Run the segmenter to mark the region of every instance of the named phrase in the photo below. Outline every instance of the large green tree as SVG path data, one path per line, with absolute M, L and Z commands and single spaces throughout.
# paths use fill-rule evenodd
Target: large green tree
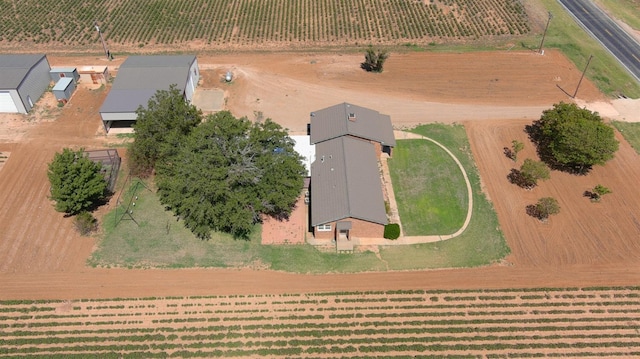
M 183 137 L 189 134 L 195 126 L 201 122 L 203 113 L 193 105 L 186 102 L 182 94 L 175 86 L 171 86 L 170 90 L 160 90 L 150 99 L 146 108 L 141 106 L 137 111 L 137 119 L 133 127 L 135 131 L 134 141 L 128 151 L 128 158 L 131 171 L 136 175 L 145 176 L 152 172 L 159 158 L 169 156 L 175 152 L 182 141 Z
M 261 219 L 262 214 L 283 218 L 288 217 L 302 188 L 304 168 L 300 157 L 293 149 L 293 142 L 279 125 L 269 119 L 259 123 L 253 123 L 245 118 L 237 119 L 227 110 L 207 117 L 205 121 L 193 130 L 176 152 L 157 163 L 157 180 L 158 190 L 162 203 L 173 211 L 199 238 L 208 239 L 212 230 L 228 232 L 239 238 L 246 238 Z
M 527 129 L 536 144 L 542 159 L 557 168 L 580 173 L 586 172 L 594 165 L 602 165 L 614 157 L 614 153 L 618 150 L 619 144 L 615 137 L 613 128 L 603 122 L 599 115 L 584 108 L 580 108 L 575 104 L 569 104 L 560 102 L 551 109 L 544 111 L 542 117 Z
M 102 166 L 98 163 L 95 163 L 87 158 L 83 150 L 74 151 L 68 148 L 64 148 L 62 153 L 56 153 L 53 160 L 48 166 L 48 176 L 51 187 L 50 193 L 52 198 L 56 203 L 54 208 L 58 211 L 73 215 L 92 208 L 101 203 L 107 198 L 107 183 L 101 171 Z

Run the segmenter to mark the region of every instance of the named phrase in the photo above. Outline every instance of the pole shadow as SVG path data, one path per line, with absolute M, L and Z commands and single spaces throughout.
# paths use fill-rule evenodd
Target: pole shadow
M 556 84 L 557 88 L 558 88 L 564 93 L 571 98 L 572 98 L 574 97 L 570 94 L 560 86 L 561 85 Z

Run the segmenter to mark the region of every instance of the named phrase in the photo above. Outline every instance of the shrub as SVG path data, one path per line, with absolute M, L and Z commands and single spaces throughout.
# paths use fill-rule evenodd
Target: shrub
M 597 184 L 593 189 L 592 191 L 585 191 L 584 194 L 585 197 L 589 197 L 592 202 L 599 202 L 603 196 L 607 194 L 612 193 L 610 189 L 606 187 L 599 184 Z
M 560 211 L 560 207 L 556 199 L 552 197 L 545 197 L 538 200 L 537 204 L 527 206 L 527 213 L 531 216 L 535 217 L 541 221 L 546 221 L 550 215 L 558 214 Z
M 98 225 L 97 220 L 91 213 L 87 211 L 83 211 L 78 214 L 75 218 L 74 225 L 75 227 L 81 235 L 86 236 L 97 229 Z
M 383 72 L 383 67 L 385 62 L 389 56 L 389 54 L 386 50 L 382 50 L 378 49 L 377 51 L 371 46 L 369 46 L 365 54 L 365 61 L 361 64 L 361 68 L 369 72 L 375 72 L 379 73 Z
M 400 228 L 399 224 L 395 223 L 393 223 L 385 225 L 384 230 L 384 238 L 393 240 L 397 239 L 400 235 Z

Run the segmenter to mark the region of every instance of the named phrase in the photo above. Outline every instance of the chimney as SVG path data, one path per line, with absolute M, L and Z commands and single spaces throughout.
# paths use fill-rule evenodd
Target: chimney
M 348 120 L 354 122 L 356 121 L 356 114 L 351 112 L 351 113 L 348 114 Z

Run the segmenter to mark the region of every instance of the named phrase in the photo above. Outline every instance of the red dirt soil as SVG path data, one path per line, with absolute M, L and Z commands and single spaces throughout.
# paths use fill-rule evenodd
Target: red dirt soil
M 640 249 L 637 244 L 638 227 L 634 227 L 633 209 L 637 209 L 639 200 L 631 179 L 638 178 L 637 157 L 624 142 L 615 161 L 584 179 L 553 172 L 551 180 L 528 194 L 505 181 L 511 164 L 502 155 L 502 148 L 515 138 L 523 138 L 522 127 L 556 102 L 570 99 L 560 88 L 574 89 L 581 73 L 561 55 L 549 50 L 545 56 L 524 52 L 457 54 L 393 54 L 383 74 L 368 74 L 358 68 L 362 56 L 326 54 L 235 54 L 198 58 L 204 76 L 201 86 L 223 88 L 227 97 L 226 107 L 236 115 L 252 116 L 258 111 L 296 132 L 305 131 L 309 112 L 344 101 L 370 107 L 390 115 L 397 127 L 427 122 L 466 122 L 475 156 L 488 192 L 495 204 L 501 224 L 513 253 L 508 259 L 510 266 L 498 265 L 483 268 L 430 271 L 333 275 L 299 275 L 268 271 L 203 269 L 159 270 L 94 269 L 85 266 L 85 261 L 95 244 L 95 239 L 80 237 L 74 230 L 72 220 L 54 211 L 48 197 L 47 163 L 64 147 L 95 149 L 117 140 L 100 134 L 99 108 L 107 92 L 80 87 L 56 121 L 40 123 L 30 127 L 23 139 L 0 144 L 0 150 L 12 152 L 0 175 L 0 298 L 64 298 L 302 292 L 341 290 L 420 288 L 485 288 L 544 286 L 618 285 L 637 284 L 640 279 L 637 260 Z M 524 215 L 524 207 L 544 193 L 556 196 L 563 210 L 547 224 L 541 224 Z M 615 193 L 605 196 L 602 203 L 592 204 L 579 195 L 597 182 L 610 187 Z M 105 61 L 95 57 L 66 57 L 50 56 L 52 66 L 96 65 Z M 584 101 L 603 101 L 602 97 L 589 81 L 584 81 L 578 97 Z M 230 84 L 222 84 L 219 77 L 229 69 L 234 70 L 235 80 Z M 115 71 L 122 58 L 108 64 Z M 521 158 L 532 154 L 530 144 Z
M 509 183 L 507 176 L 512 168 L 519 168 L 526 157 L 538 160 L 534 147 L 523 130 L 530 121 L 519 120 L 511 121 L 466 122 L 465 126 L 483 182 L 498 214 L 501 226 L 512 252 L 507 260 L 522 266 L 561 268 L 566 265 L 583 264 L 637 265 L 640 251 L 640 215 L 637 211 L 640 206 L 636 179 L 640 177 L 637 154 L 617 131 L 616 135 L 621 147 L 613 159 L 604 166 L 596 166 L 588 175 L 580 176 L 552 170 L 550 180 L 541 182 L 533 190 L 528 191 Z M 560 213 L 549 218 L 545 224 L 526 214 L 525 207 L 543 197 L 553 197 L 557 199 L 561 208 Z M 524 149 L 518 156 L 518 162 L 514 163 L 502 153 L 502 148 L 509 145 L 514 138 L 526 144 Z M 599 183 L 613 190 L 598 203 L 593 203 L 583 194 Z

